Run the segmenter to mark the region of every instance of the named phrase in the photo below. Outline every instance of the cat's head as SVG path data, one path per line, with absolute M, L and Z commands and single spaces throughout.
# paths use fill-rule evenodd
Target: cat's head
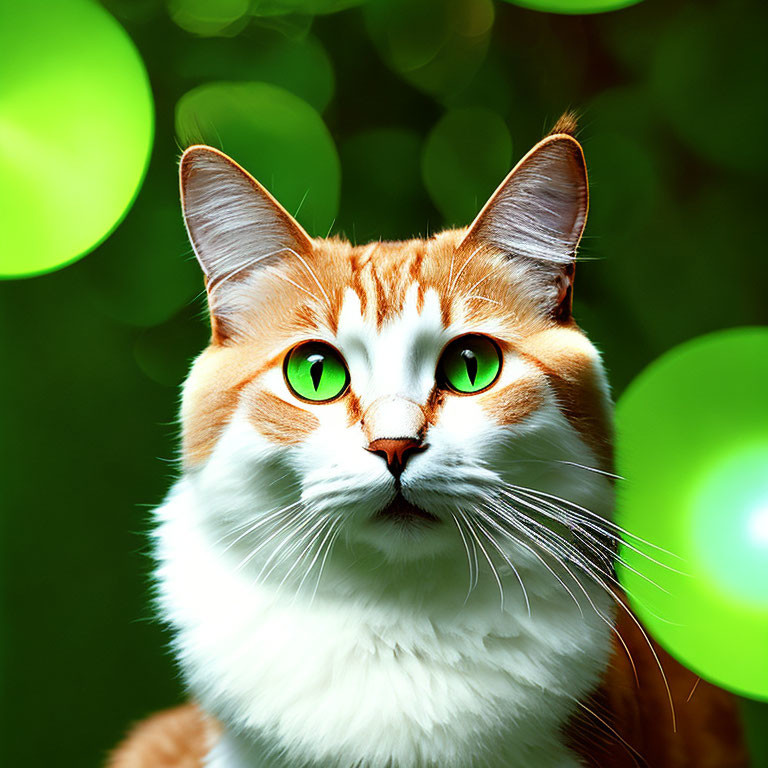
M 256 567 L 261 575 L 283 574 L 303 556 L 297 575 L 326 557 L 333 541 L 339 549 L 382 554 L 390 562 L 465 555 L 480 548 L 509 554 L 507 539 L 520 538 L 529 552 L 565 521 L 562 500 L 608 514 L 611 485 L 602 474 L 610 464 L 610 403 L 598 354 L 570 316 L 575 256 L 588 211 L 587 177 L 581 147 L 571 134 L 561 131 L 546 137 L 520 161 L 467 229 L 445 231 L 431 238 L 356 246 L 337 238 L 311 238 L 259 183 L 223 153 L 205 146 L 189 147 L 180 161 L 183 208 L 190 239 L 205 274 L 212 325 L 212 342 L 195 363 L 183 394 L 183 462 L 201 500 L 201 514 L 223 548 L 232 548 L 244 567 Z

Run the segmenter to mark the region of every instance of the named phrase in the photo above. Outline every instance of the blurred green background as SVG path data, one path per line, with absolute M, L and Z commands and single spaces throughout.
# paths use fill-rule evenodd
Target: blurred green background
M 98 766 L 131 722 L 183 699 L 183 691 L 148 603 L 147 517 L 176 474 L 178 384 L 208 337 L 201 277 L 184 234 L 177 197 L 176 165 L 182 147 L 198 140 L 219 146 L 258 177 L 314 236 L 336 232 L 354 240 L 403 238 L 468 223 L 507 171 L 568 107 L 577 109 L 591 178 L 592 204 L 578 273 L 575 316 L 604 353 L 617 397 L 640 370 L 665 350 L 702 333 L 733 326 L 767 324 L 764 190 L 768 156 L 766 5 L 758 0 L 648 0 L 611 13 L 560 15 L 484 0 L 109 0 L 103 3 L 133 38 L 149 73 L 156 111 L 155 141 L 145 182 L 125 219 L 109 238 L 79 262 L 45 276 L 0 282 L 0 449 L 3 592 L 0 763 L 9 766 Z M 767 706 L 744 702 L 756 766 L 768 765 Z

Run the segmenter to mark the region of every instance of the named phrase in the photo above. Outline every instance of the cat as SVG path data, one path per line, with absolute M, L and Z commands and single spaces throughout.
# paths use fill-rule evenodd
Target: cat
M 646 765 L 656 768 L 734 768 L 747 765 L 732 699 L 723 692 L 698 680 L 652 644 L 626 607 L 612 571 L 618 532 L 611 520 L 614 501 L 611 399 L 600 355 L 572 317 L 573 268 L 588 209 L 587 171 L 572 117 L 567 116 L 515 166 L 468 228 L 445 231 L 430 238 L 354 246 L 338 238 L 312 239 L 262 186 L 224 153 L 199 144 L 184 151 L 180 168 L 182 203 L 188 234 L 205 276 L 212 329 L 211 345 L 196 359 L 183 390 L 182 476 L 156 514 L 157 605 L 172 632 L 174 653 L 195 703 L 161 714 L 140 725 L 111 758 L 111 768 L 474 768 L 565 768 Z

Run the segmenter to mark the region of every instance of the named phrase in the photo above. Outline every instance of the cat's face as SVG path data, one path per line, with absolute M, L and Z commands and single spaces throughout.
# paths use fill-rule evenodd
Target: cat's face
M 303 556 L 302 575 L 311 561 L 327 557 L 331 546 L 383 553 L 389 561 L 469 553 L 469 547 L 510 552 L 501 541 L 501 527 L 544 537 L 540 512 L 546 501 L 524 489 L 555 493 L 577 504 L 600 496 L 609 505 L 609 484 L 603 475 L 574 466 L 608 469 L 610 446 L 608 398 L 597 353 L 570 317 L 574 254 L 587 213 L 586 177 L 580 148 L 572 137 L 560 134 L 544 139 L 505 181 L 469 229 L 447 231 L 430 239 L 353 246 L 338 239 L 311 239 L 263 189 L 225 156 L 206 147 L 190 148 L 182 158 L 182 192 L 189 235 L 206 275 L 213 329 L 212 343 L 197 361 L 184 390 L 184 464 L 206 500 L 206 525 L 239 555 L 243 567 L 257 566 L 260 575 L 283 574 Z

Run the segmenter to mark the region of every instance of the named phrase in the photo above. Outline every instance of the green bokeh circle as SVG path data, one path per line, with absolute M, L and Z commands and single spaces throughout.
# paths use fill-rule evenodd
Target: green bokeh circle
M 226 34 L 229 28 L 248 15 L 250 7 L 250 0 L 217 0 L 213 3 L 209 0 L 168 0 L 168 12 L 177 25 L 191 33 L 203 36 L 209 35 Z
M 486 57 L 495 16 L 495 7 L 491 0 L 380 0 L 367 3 L 363 8 L 369 37 L 383 59 L 391 69 L 416 88 L 437 97 L 446 104 L 469 86 Z
M 471 221 L 510 169 L 512 157 L 512 139 L 504 120 L 491 110 L 479 107 L 456 108 L 446 112 L 433 128 L 424 145 L 421 167 L 424 183 L 435 205 L 449 225 L 464 226 Z
M 507 0 L 507 2 L 529 9 L 564 14 L 586 14 L 599 13 L 616 10 L 639 3 L 642 0 Z
M 768 49 L 765 45 L 763 18 L 750 20 L 749 14 L 738 13 L 730 4 L 716 4 L 705 9 L 693 5 L 681 8 L 681 13 L 672 15 L 661 28 L 648 57 L 650 64 L 648 89 L 657 105 L 658 114 L 664 116 L 685 144 L 706 159 L 733 170 L 762 177 L 768 167 L 768 148 L 765 142 L 747 139 L 750 126 L 764 125 L 768 119 L 768 100 L 755 97 L 754 85 L 743 73 L 768 71 Z M 722 44 L 723 39 L 735 42 L 726 46 Z
M 145 174 L 153 138 L 153 104 L 148 78 L 140 56 L 124 29 L 102 8 L 90 0 L 27 0 L 0 4 L 0 164 L 0 228 L 4 244 L 0 252 L 0 277 L 21 277 L 52 271 L 80 258 L 110 234 L 130 206 Z
M 283 88 L 263 82 L 213 82 L 196 87 L 182 96 L 176 106 L 176 131 L 182 145 L 204 143 L 219 147 L 257 178 L 304 227 L 312 235 L 327 236 L 336 219 L 340 199 L 341 171 L 337 151 L 332 137 L 319 113 L 304 100 Z
M 651 632 L 671 653 L 704 678 L 745 695 L 768 700 L 768 328 L 744 328 L 704 336 L 673 349 L 651 365 L 632 384 L 617 405 L 617 467 L 621 476 L 617 522 L 638 538 L 629 537 L 621 553 L 628 567 L 618 566 L 619 577 L 636 611 Z

